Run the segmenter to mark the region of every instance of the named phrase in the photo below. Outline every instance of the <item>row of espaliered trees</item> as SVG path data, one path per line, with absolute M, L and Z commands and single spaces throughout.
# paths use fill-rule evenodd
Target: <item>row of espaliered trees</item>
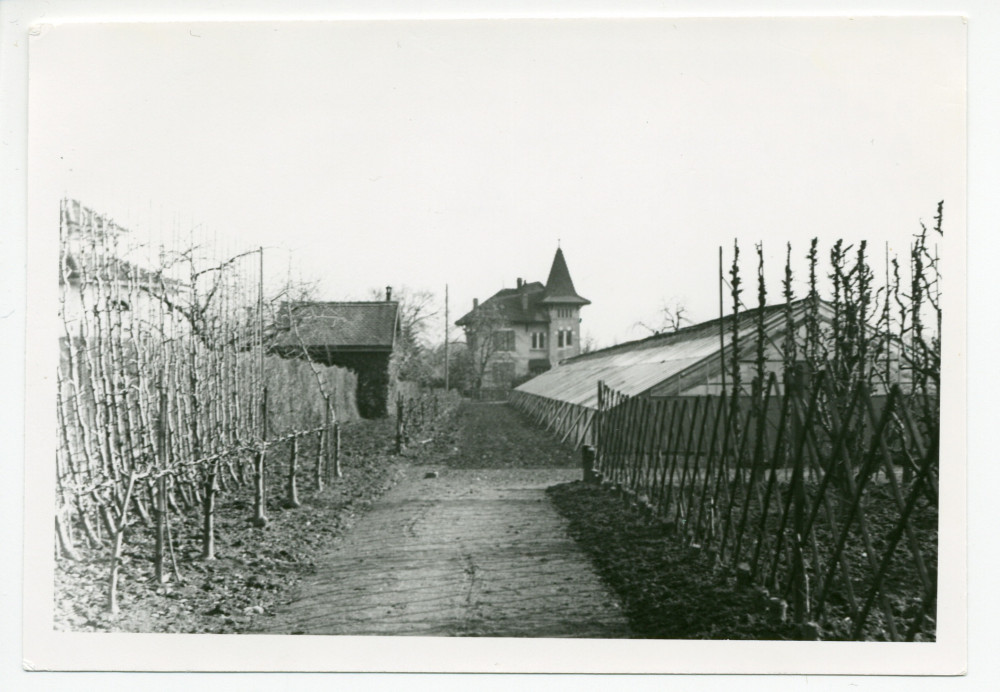
M 688 544 L 712 554 L 717 565 L 736 574 L 738 583 L 756 584 L 782 613 L 787 598 L 801 637 L 816 638 L 821 631 L 834 638 L 910 640 L 935 636 L 941 337 L 940 271 L 934 240 L 942 234 L 942 205 L 938 205 L 933 228 L 920 227 L 906 259 L 886 259 L 881 283 L 871 264 L 867 244 L 833 244 L 824 283 L 817 240 L 810 243 L 805 296 L 795 296 L 792 248 L 787 246 L 781 290 L 783 301 L 768 307 L 763 246 L 757 244 L 756 310 L 751 313 L 744 302 L 738 243 L 728 273 L 731 315 L 719 320 L 722 396 L 650 398 L 627 396 L 599 384 L 596 428 L 598 476 L 671 525 Z M 720 309 L 724 298 L 720 250 Z
M 829 251 L 829 297 L 821 297 L 818 240 L 814 238 L 805 257 L 808 269 L 807 292 L 800 298 L 795 295 L 792 248 L 787 244 L 782 291 L 786 326 L 778 343 L 765 333 L 767 287 L 764 280 L 764 246 L 755 245 L 758 260 L 755 350 L 751 357 L 743 353 L 739 335 L 739 316 L 749 308 L 744 304 L 738 244 L 734 244 L 733 260 L 728 272 L 732 314 L 729 344 L 724 349 L 731 379 L 730 394 L 735 401 L 749 394 L 759 406 L 766 378 L 767 346 L 781 353 L 781 377 L 806 380 L 821 372 L 840 395 L 863 383 L 871 394 L 887 394 L 895 384 L 903 388 L 916 428 L 927 439 L 938 425 L 941 358 L 941 276 L 936 240 L 942 237 L 943 201 L 937 207 L 932 229 L 922 223 L 903 263 L 898 256 L 890 256 L 886 247 L 883 282 L 878 281 L 867 242 L 862 240 L 854 247 L 837 240 Z M 749 393 L 744 383 L 741 364 L 752 358 L 754 366 Z M 806 307 L 799 318 L 794 308 L 801 298 Z
M 808 280 L 804 312 L 796 318 L 792 248 L 787 244 L 782 291 L 785 327 L 779 343 L 773 345 L 781 354 L 780 374 L 789 426 L 780 445 L 791 474 L 783 497 L 776 493 L 773 473 L 764 491 L 764 515 L 769 494 L 782 510 L 777 540 L 779 547 L 786 527 L 790 534 L 784 594 L 791 594 L 795 621 L 805 623 L 822 612 L 833 592 L 830 587 L 838 578 L 851 604 L 852 636 L 858 638 L 877 603 L 891 639 L 912 639 L 924 626 L 924 618 L 936 601 L 936 530 L 933 545 L 922 544 L 914 527 L 917 513 L 936 518 L 938 500 L 941 333 L 940 268 L 936 242 L 943 234 L 943 204 L 938 203 L 932 230 L 922 223 L 909 249 L 908 268 L 886 250 L 883 280 L 879 286 L 868 245 L 863 239 L 855 247 L 836 240 L 829 255 L 830 298 L 821 299 L 818 242 L 813 238 L 807 254 Z M 729 285 L 733 312 L 730 360 L 732 379 L 730 422 L 739 438 L 754 441 L 766 436 L 769 389 L 766 364 L 764 253 L 758 244 L 756 333 L 750 414 L 745 420 L 739 414 L 740 402 L 747 393 L 742 386 L 739 319 L 742 303 L 738 245 L 734 245 Z M 898 548 L 905 543 L 908 566 L 918 587 L 918 614 L 910 619 L 909 632 L 898 631 L 887 574 L 899 567 Z M 737 540 L 753 502 L 749 496 L 754 468 L 751 464 L 733 474 L 728 497 L 737 498 L 744 483 L 747 495 L 728 505 L 724 532 L 730 531 L 729 513 L 739 509 L 742 516 L 731 524 Z M 880 469 L 894 507 L 879 526 L 866 516 L 870 492 Z M 858 540 L 867 566 L 865 599 L 855 599 L 847 543 Z M 815 534 L 822 514 L 835 541 L 821 550 Z M 818 595 L 810 589 L 810 579 L 824 586 Z M 875 397 L 882 398 L 882 411 L 874 410 Z M 902 467 L 902 482 L 896 481 L 895 466 Z M 739 431 L 741 424 L 757 430 Z
M 785 322 L 780 344 L 782 382 L 789 423 L 782 445 L 791 473 L 784 496 L 773 500 L 783 508 L 776 541 L 780 545 L 785 527 L 789 530 L 789 555 L 784 593 L 791 595 L 795 619 L 803 624 L 824 610 L 837 571 L 851 606 L 854 638 L 859 638 L 876 602 L 892 639 L 911 638 L 924 626 L 924 617 L 936 600 L 937 545 L 922 545 L 914 528 L 914 515 L 919 512 L 936 517 L 939 464 L 941 333 L 940 268 L 935 241 L 942 236 L 943 201 L 937 207 L 932 230 L 922 223 L 910 247 L 907 276 L 903 276 L 901 260 L 885 251 L 884 279 L 879 286 L 867 242 L 861 240 L 855 248 L 836 240 L 829 254 L 831 296 L 825 301 L 820 297 L 818 241 L 813 238 L 807 254 L 808 284 L 803 315 L 796 319 L 792 247 L 787 244 L 782 292 Z M 758 429 L 742 433 L 743 440 L 765 437 L 767 410 L 764 256 L 762 245 L 758 244 L 756 347 L 751 394 L 751 414 L 744 422 Z M 901 542 L 906 544 L 909 567 L 919 585 L 919 615 L 911 618 L 909 632 L 897 631 L 887 576 Z M 741 369 L 738 317 L 743 304 L 740 294 L 739 247 L 735 245 L 729 284 L 734 313 L 730 364 L 733 380 L 730 422 L 740 432 Z M 889 526 L 876 526 L 866 515 L 870 491 L 880 468 L 895 511 L 888 516 Z M 862 557 L 867 561 L 867 597 L 856 600 L 846 552 L 852 539 L 863 545 Z M 821 512 L 836 539 L 821 559 L 815 531 Z M 740 522 L 732 521 L 737 543 L 753 500 L 745 496 L 740 503 L 729 503 L 727 512 L 740 508 Z M 734 473 L 729 497 L 738 497 L 741 484 L 753 485 L 753 465 L 748 465 L 748 473 Z M 773 474 L 765 489 L 764 503 L 775 488 Z M 818 596 L 810 590 L 810 579 L 824 585 Z M 877 415 L 872 404 L 877 394 L 885 398 Z M 902 466 L 902 484 L 896 480 L 895 466 Z M 751 574 L 756 574 L 760 566 L 751 563 Z
M 167 554 L 172 551 L 169 517 L 172 512 L 200 512 L 202 519 L 202 558 L 214 559 L 216 502 L 220 492 L 254 483 L 253 521 L 258 527 L 267 524 L 267 455 L 281 448 L 290 452 L 286 502 L 297 505 L 298 441 L 307 436 L 318 437 L 315 477 L 317 487 L 339 475 L 339 425 L 333 401 L 338 391 L 353 387 L 350 373 L 342 370 L 265 356 L 265 307 L 262 284 L 263 251 L 240 254 L 220 262 L 202 258 L 194 246 L 180 251 L 160 251 L 159 267 L 149 271 L 126 259 L 138 248 L 124 247 L 125 230 L 74 201 L 63 200 L 60 213 L 60 286 L 61 360 L 57 375 L 58 418 L 56 531 L 62 555 L 77 559 L 79 539 L 96 548 L 111 542 L 108 607 L 116 612 L 120 556 L 129 524 L 136 520 L 156 526 L 156 579 L 168 580 Z

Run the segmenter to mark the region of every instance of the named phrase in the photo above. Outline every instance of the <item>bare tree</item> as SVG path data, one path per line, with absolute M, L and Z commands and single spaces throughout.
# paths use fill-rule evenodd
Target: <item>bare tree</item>
M 585 354 L 590 353 L 599 349 L 599 346 L 596 338 L 588 332 L 584 334 L 581 343 L 580 353 Z
M 508 338 L 510 333 L 508 321 L 502 307 L 494 303 L 487 302 L 475 308 L 465 323 L 467 351 L 472 379 L 471 385 L 476 389 L 481 389 L 487 368 L 495 359 L 496 355 L 509 349 Z
M 257 254 L 258 250 L 246 251 L 220 262 L 210 262 L 207 267 L 198 256 L 199 247 L 192 246 L 184 250 L 161 254 L 162 267 L 155 274 L 155 280 L 140 283 L 138 288 L 154 299 L 162 303 L 168 312 L 181 316 L 189 325 L 195 337 L 211 349 L 220 346 L 214 338 L 214 324 L 218 316 L 212 313 L 218 310 L 217 298 L 226 291 L 227 271 L 242 258 Z M 178 290 L 180 283 L 166 278 L 165 273 L 178 265 L 186 269 L 188 283 L 183 290 Z
M 393 290 L 392 297 L 400 305 L 400 324 L 403 331 L 412 335 L 415 340 L 420 341 L 425 340 L 429 322 L 440 313 L 440 309 L 436 303 L 437 297 L 433 292 L 425 289 L 417 290 L 404 286 Z M 384 289 L 374 288 L 369 291 L 369 298 L 376 301 L 383 300 L 385 296 Z
M 648 323 L 641 321 L 637 322 L 633 325 L 647 330 L 653 335 L 678 332 L 685 324 L 693 324 L 692 320 L 686 316 L 688 309 L 682 300 L 675 298 L 665 301 L 653 320 Z
M 432 321 L 440 312 L 436 295 L 428 290 L 413 290 L 404 286 L 393 293 L 393 298 L 399 303 L 400 347 L 396 357 L 396 371 L 400 379 L 427 384 L 434 376 L 433 354 L 428 333 Z M 383 300 L 382 289 L 373 289 L 368 293 L 373 300 Z

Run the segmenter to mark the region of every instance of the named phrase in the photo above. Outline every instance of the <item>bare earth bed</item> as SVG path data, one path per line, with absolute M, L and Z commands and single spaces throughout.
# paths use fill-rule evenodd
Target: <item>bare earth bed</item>
M 737 588 L 731 571 L 716 569 L 708 552 L 686 547 L 676 536 L 670 525 L 625 502 L 611 487 L 577 481 L 549 488 L 548 493 L 558 509 L 569 521 L 569 531 L 594 563 L 601 577 L 618 594 L 635 636 L 648 638 L 721 639 L 797 639 L 796 627 L 779 620 L 768 608 L 766 600 L 756 588 Z M 933 606 L 929 614 L 921 614 L 919 580 L 907 567 L 910 552 L 902 542 L 896 550 L 897 558 L 887 576 L 897 625 L 904 633 L 921 617 L 918 641 L 934 639 Z M 826 640 L 854 639 L 847 604 L 840 591 L 833 591 L 819 633 Z M 913 528 L 932 575 L 936 572 L 937 515 L 933 510 L 923 505 Z M 867 503 L 867 514 L 873 527 L 894 526 L 896 508 L 884 484 L 873 489 Z M 887 640 L 885 619 L 875 610 L 867 621 L 859 639 L 874 641 Z M 854 534 L 846 551 L 855 565 L 863 564 L 861 537 Z M 858 594 L 865 594 L 869 584 L 860 578 L 853 584 Z M 884 545 L 884 528 L 873 535 L 876 546 Z
M 576 481 L 548 488 L 548 493 L 558 510 L 569 520 L 569 532 L 593 561 L 599 574 L 620 598 L 634 636 L 642 638 L 699 639 L 794 639 L 794 630 L 768 614 L 763 604 L 751 590 L 737 590 L 733 580 L 719 576 L 704 553 L 683 547 L 663 522 L 652 521 L 637 508 L 626 504 L 613 490 L 603 486 Z

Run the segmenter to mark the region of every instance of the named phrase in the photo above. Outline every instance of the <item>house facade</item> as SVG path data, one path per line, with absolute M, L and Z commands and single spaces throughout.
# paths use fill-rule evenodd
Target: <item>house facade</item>
M 576 292 L 563 252 L 560 247 L 556 252 L 546 283 L 528 282 L 518 277 L 515 288 L 502 289 L 482 303 L 475 299 L 471 311 L 455 322 L 465 330 L 467 344 L 479 386 L 486 388 L 508 388 L 516 382 L 556 367 L 562 361 L 580 354 L 580 309 L 591 302 Z

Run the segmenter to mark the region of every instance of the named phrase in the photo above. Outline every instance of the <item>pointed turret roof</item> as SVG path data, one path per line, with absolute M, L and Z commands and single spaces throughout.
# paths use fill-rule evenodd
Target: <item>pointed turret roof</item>
M 577 294 L 574 287 L 562 250 L 558 248 L 554 258 L 546 284 L 544 297 L 541 302 L 546 304 L 559 303 L 565 303 L 581 305 L 589 305 L 590 301 Z

